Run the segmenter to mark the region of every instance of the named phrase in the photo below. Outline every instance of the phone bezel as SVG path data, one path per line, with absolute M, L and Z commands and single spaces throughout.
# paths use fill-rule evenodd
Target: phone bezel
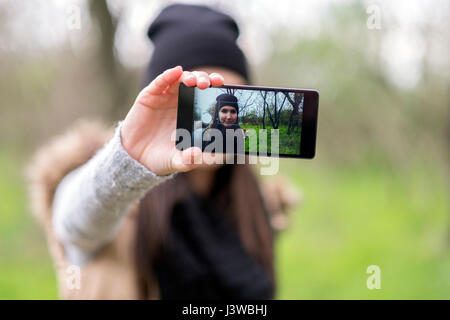
M 304 98 L 302 128 L 300 143 L 300 155 L 284 154 L 278 154 L 277 157 L 288 158 L 293 158 L 312 159 L 315 157 L 317 129 L 318 112 L 319 92 L 316 90 L 306 89 L 260 86 L 239 85 L 224 85 L 213 88 L 247 89 L 254 90 L 274 91 L 287 92 L 304 93 Z M 177 116 L 177 129 L 185 129 L 189 131 L 192 138 L 193 130 L 193 115 L 195 86 L 189 87 L 181 83 L 179 87 L 179 92 Z M 245 152 L 246 155 L 259 155 L 254 153 Z M 193 138 L 190 146 L 194 145 Z M 272 156 L 269 152 L 267 156 Z

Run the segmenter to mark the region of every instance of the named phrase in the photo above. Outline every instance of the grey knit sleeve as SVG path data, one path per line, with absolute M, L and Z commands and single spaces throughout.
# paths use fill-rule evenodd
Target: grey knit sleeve
M 85 164 L 69 173 L 58 185 L 53 202 L 53 226 L 57 237 L 63 244 L 68 261 L 73 264 L 82 265 L 90 260 L 100 250 L 113 239 L 131 205 L 145 195 L 149 189 L 171 177 L 174 175 L 162 176 L 156 175 L 130 156 L 123 147 L 121 141 L 122 121 L 116 129 L 114 137 Z

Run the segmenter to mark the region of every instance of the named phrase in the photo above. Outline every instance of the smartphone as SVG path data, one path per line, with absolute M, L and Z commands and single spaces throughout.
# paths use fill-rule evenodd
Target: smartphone
M 319 93 L 315 90 L 238 85 L 226 85 L 201 89 L 180 84 L 177 117 L 177 130 L 176 145 L 179 150 L 194 146 L 202 147 L 203 152 L 220 153 L 242 153 L 253 155 L 312 159 L 315 155 Z

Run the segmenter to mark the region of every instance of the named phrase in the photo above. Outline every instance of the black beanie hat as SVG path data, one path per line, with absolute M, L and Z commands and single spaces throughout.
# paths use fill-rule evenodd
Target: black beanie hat
M 231 106 L 235 108 L 237 113 L 239 113 L 238 100 L 234 95 L 226 93 L 225 93 L 216 97 L 217 105 L 219 110 L 222 106 Z
M 186 70 L 201 66 L 218 66 L 233 70 L 241 75 L 249 82 L 249 78 L 246 59 L 243 53 L 236 43 L 239 33 L 239 29 L 235 21 L 229 16 L 206 6 L 200 5 L 173 4 L 163 9 L 150 26 L 147 34 L 154 44 L 154 51 L 149 63 L 145 81 L 149 83 L 158 75 L 167 69 L 180 65 Z

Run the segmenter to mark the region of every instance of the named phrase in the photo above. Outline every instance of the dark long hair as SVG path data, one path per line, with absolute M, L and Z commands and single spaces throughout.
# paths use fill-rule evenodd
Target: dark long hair
M 226 208 L 227 218 L 236 229 L 246 251 L 263 267 L 272 283 L 272 297 L 274 293 L 275 285 L 272 230 L 269 221 L 268 211 L 266 210 L 256 178 L 248 165 L 234 165 L 225 165 L 218 170 L 222 175 L 216 174 L 216 180 L 223 180 L 224 176 L 229 177 L 223 187 L 216 200 L 220 206 Z M 140 202 L 139 209 L 135 242 L 135 253 L 137 272 L 137 278 L 140 297 L 144 299 L 153 296 L 158 287 L 153 264 L 161 248 L 167 240 L 168 231 L 172 209 L 177 202 L 189 196 L 190 189 L 186 180 L 186 173 L 179 173 L 170 179 L 150 190 Z

